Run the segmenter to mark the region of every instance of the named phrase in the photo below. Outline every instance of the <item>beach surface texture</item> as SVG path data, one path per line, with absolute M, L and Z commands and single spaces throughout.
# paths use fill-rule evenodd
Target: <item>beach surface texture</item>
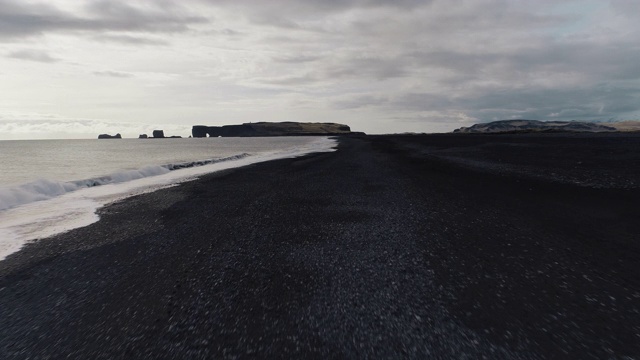
M 462 135 L 341 137 L 338 151 L 267 162 L 207 175 L 196 180 L 115 203 L 99 210 L 100 222 L 32 243 L 0 262 L 0 359 L 293 358 L 413 358 L 449 359 L 640 358 L 640 134 Z

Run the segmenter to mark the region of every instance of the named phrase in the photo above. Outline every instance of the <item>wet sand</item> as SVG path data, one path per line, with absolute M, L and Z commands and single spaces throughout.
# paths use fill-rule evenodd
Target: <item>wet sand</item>
M 447 135 L 342 137 L 338 152 L 268 162 L 208 176 L 175 187 L 131 198 L 101 209 L 98 223 L 28 245 L 25 249 L 0 262 L 0 358 L 332 358 L 607 358 L 640 358 L 640 217 L 640 135 Z

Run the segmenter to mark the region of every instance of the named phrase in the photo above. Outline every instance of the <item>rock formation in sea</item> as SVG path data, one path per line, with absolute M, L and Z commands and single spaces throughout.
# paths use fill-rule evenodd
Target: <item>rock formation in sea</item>
M 104 134 L 100 134 L 98 137 L 98 139 L 121 139 L 122 137 L 120 133 L 115 134 L 117 135 Z
M 599 123 L 574 121 L 550 121 L 528 120 L 519 119 L 517 120 L 505 120 L 476 124 L 469 127 L 462 127 L 453 131 L 455 133 L 505 133 L 528 132 L 607 132 L 616 131 L 616 128 Z
M 165 138 L 164 131 L 162 130 L 153 130 L 153 138 Z
M 174 136 L 167 136 L 165 135 L 163 130 L 154 130 L 152 134 L 152 138 L 156 139 L 160 138 L 164 139 L 175 138 L 182 138 L 182 136 L 172 135 Z M 148 138 L 146 134 L 143 134 L 138 137 L 140 138 Z
M 294 136 L 317 135 L 337 135 L 354 134 L 347 125 L 332 123 L 313 123 L 291 122 L 279 122 L 275 123 L 267 122 L 259 122 L 257 123 L 246 123 L 238 125 L 211 126 L 199 125 L 193 126 L 192 131 L 193 137 L 249 137 L 274 136 Z

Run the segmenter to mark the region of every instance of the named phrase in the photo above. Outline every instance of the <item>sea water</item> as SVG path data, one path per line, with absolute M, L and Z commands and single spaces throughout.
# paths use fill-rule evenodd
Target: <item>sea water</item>
M 46 140 L 0 141 L 0 260 L 19 249 L 28 241 L 45 238 L 61 232 L 88 225 L 99 220 L 95 210 L 109 203 L 135 195 L 168 187 L 204 174 L 264 161 L 300 156 L 308 153 L 334 151 L 336 141 L 325 137 L 257 137 L 253 138 L 132 139 L 78 140 Z

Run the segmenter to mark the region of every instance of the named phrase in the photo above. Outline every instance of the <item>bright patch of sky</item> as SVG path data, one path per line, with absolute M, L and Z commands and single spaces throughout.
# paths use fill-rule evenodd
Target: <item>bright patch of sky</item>
M 558 2 L 552 9 L 550 13 L 561 16 L 565 16 L 571 20 L 561 24 L 559 27 L 550 30 L 552 34 L 559 36 L 565 36 L 578 34 L 586 30 L 593 25 L 598 23 L 597 18 L 598 16 L 602 16 L 602 13 L 607 11 L 607 5 L 601 1 L 587 0 L 581 0 L 579 1 L 574 1 Z

